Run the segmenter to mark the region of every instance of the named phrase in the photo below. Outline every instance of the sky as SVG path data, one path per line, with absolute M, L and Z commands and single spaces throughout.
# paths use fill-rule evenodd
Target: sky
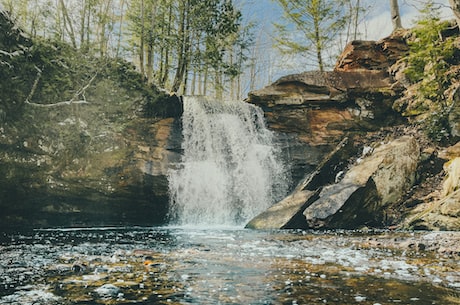
M 242 8 L 243 17 L 246 22 L 251 21 L 257 23 L 256 38 L 256 44 L 259 44 L 260 60 L 258 71 L 259 73 L 255 87 L 260 87 L 266 85 L 287 74 L 298 73 L 309 70 L 317 70 L 314 66 L 309 64 L 306 59 L 282 56 L 273 49 L 271 36 L 272 38 L 274 34 L 273 27 L 273 22 L 279 21 L 283 14 L 282 9 L 279 5 L 276 0 L 235 0 L 235 3 Z M 368 40 L 379 40 L 391 34 L 392 30 L 392 26 L 390 14 L 390 0 L 373 1 L 369 0 L 361 0 L 361 4 L 372 7 L 367 13 L 365 21 L 360 25 L 359 29 L 362 34 L 361 39 Z M 426 1 L 422 0 L 399 0 L 400 13 L 403 27 L 409 28 L 413 26 L 418 16 L 421 15 L 420 11 Z M 453 15 L 448 0 L 436 0 L 435 2 L 440 5 L 441 19 L 452 19 Z

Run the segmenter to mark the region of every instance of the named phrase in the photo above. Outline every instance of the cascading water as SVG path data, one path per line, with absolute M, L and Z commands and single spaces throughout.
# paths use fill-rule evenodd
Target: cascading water
M 184 97 L 183 132 L 183 156 L 178 168 L 170 171 L 169 180 L 171 223 L 175 225 L 208 226 L 241 226 L 286 194 L 288 186 L 287 172 L 280 158 L 280 150 L 274 145 L 272 132 L 267 129 L 261 109 L 251 104 L 233 101 L 229 102 L 213 101 L 204 97 Z

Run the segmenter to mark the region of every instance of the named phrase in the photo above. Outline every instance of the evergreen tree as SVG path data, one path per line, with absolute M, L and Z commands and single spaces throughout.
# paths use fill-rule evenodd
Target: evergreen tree
M 284 13 L 284 23 L 275 23 L 278 36 L 276 40 L 279 48 L 283 53 L 292 54 L 301 54 L 315 59 L 320 71 L 325 71 L 324 51 L 332 46 L 339 33 L 344 27 L 346 19 L 342 7 L 337 1 L 327 0 L 277 0 L 283 9 Z

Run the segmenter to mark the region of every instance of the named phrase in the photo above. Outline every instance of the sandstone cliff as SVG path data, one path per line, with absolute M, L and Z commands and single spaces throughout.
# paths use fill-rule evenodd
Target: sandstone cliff
M 458 150 L 448 156 L 419 129 L 416 123 L 420 118 L 409 116 L 398 106 L 403 102 L 409 104 L 408 100 L 416 99 L 413 89 L 419 86 L 405 79 L 406 57 L 410 50 L 411 32 L 406 30 L 401 30 L 380 41 L 354 41 L 347 46 L 338 60 L 333 72 L 307 72 L 283 77 L 267 87 L 250 93 L 247 101 L 262 107 L 266 113 L 269 126 L 282 135 L 287 135 L 310 150 L 318 146 L 323 147 L 322 163 L 318 155 L 303 179 L 291 194 L 248 223 L 249 228 L 328 228 L 395 227 L 459 230 L 458 183 L 459 176 L 457 166 Z M 454 143 L 458 140 L 456 124 L 458 97 L 458 82 L 452 80 L 446 91 L 450 93 L 450 137 Z M 294 163 L 301 164 L 302 157 L 298 155 Z M 450 35 L 457 35 L 455 30 Z

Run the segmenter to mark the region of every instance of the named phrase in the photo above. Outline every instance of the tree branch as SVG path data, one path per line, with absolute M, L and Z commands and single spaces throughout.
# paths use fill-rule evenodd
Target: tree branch
M 94 76 L 89 80 L 87 84 L 78 90 L 70 100 L 49 104 L 43 104 L 30 102 L 31 99 L 36 90 L 39 81 L 41 77 L 42 72 L 39 68 L 35 66 L 38 72 L 37 76 L 32 87 L 31 91 L 25 101 L 25 104 L 31 105 L 37 107 L 47 108 L 75 104 L 90 104 L 86 100 L 84 93 L 91 85 L 97 76 L 97 71 Z M 83 96 L 83 100 L 77 100 L 78 96 Z
M 37 71 L 38 71 L 37 76 L 34 82 L 30 92 L 25 101 L 26 104 L 30 104 L 30 101 L 35 92 L 40 79 L 42 74 L 42 70 L 40 69 L 36 66 L 34 66 Z
M 73 100 L 59 102 L 57 103 L 49 104 L 45 104 L 33 103 L 26 100 L 26 104 L 37 107 L 45 108 L 49 108 L 59 106 L 75 104 L 90 104 L 85 100 L 80 100 L 76 101 L 72 99 Z

